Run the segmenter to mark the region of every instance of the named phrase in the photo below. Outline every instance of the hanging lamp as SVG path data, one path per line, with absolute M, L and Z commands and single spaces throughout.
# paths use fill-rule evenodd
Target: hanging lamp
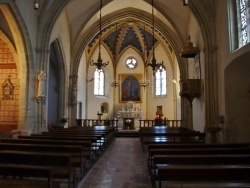
M 152 43 L 153 50 L 153 54 L 151 63 L 147 63 L 146 66 L 146 67 L 151 66 L 153 71 L 153 75 L 155 75 L 156 68 L 157 68 L 163 65 L 163 61 L 160 63 L 156 63 L 155 53 L 154 48 L 154 42 L 155 40 L 154 29 L 155 31 L 154 26 L 154 7 L 153 0 L 152 1 L 152 27 L 153 25 L 152 34 L 152 41 L 153 45 Z
M 148 77 L 146 77 L 146 73 L 145 69 L 146 69 L 144 66 L 144 79 L 140 81 L 140 87 L 143 87 L 145 92 L 145 88 L 149 86 L 150 84 L 150 80 L 145 79 Z M 144 65 L 146 65 L 145 54 L 145 44 L 146 40 L 145 36 L 146 38 L 145 31 L 145 22 L 144 24 L 144 53 L 143 54 L 144 58 L 143 56 Z
M 102 0 L 100 0 L 100 16 L 99 31 L 99 50 L 97 62 L 90 61 L 90 65 L 92 66 L 96 66 L 99 71 L 100 69 L 101 71 L 102 67 L 106 67 L 109 63 L 110 62 L 104 63 L 103 62 L 103 61 L 101 57 L 101 40 L 102 36 L 101 23 L 101 14 L 102 4 Z

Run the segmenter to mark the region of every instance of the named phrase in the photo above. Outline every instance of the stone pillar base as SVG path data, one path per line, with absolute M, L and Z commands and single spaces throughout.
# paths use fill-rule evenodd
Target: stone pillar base
M 14 138 L 18 138 L 18 135 L 29 135 L 33 132 L 30 130 L 13 130 L 10 132 L 14 133 L 18 133 L 17 134 L 13 134 L 12 138 L 13 137 Z

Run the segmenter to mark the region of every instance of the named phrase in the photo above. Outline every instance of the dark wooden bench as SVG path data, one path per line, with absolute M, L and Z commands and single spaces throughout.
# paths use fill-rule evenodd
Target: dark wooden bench
M 235 154 L 250 154 L 250 149 L 248 148 L 193 148 L 195 149 L 191 148 L 182 149 L 184 148 L 181 148 L 177 149 L 150 149 L 148 152 L 148 157 L 147 162 L 149 167 L 151 167 L 153 158 L 156 155 L 223 155 L 230 154 L 228 155 Z
M 154 180 L 158 170 L 159 165 L 160 166 L 177 165 L 225 165 L 250 165 L 250 155 L 246 154 L 240 155 L 230 154 L 232 155 L 154 155 L 152 159 L 152 166 L 149 167 L 149 172 L 151 176 L 152 180 Z
M 193 183 L 191 184 L 201 183 L 210 184 L 213 188 L 213 184 L 217 184 L 222 183 L 224 188 L 227 183 L 230 187 L 230 183 L 249 183 L 250 179 L 250 165 L 171 165 L 169 166 L 162 166 L 158 167 L 158 172 L 156 176 L 156 180 L 154 180 L 159 182 L 159 188 L 163 187 L 162 186 L 162 182 L 165 181 L 164 187 L 173 184 L 180 184 Z
M 213 144 L 209 144 L 191 143 L 177 144 L 171 143 L 173 144 L 164 143 L 160 143 L 162 144 L 149 144 L 148 147 L 148 152 L 151 149 L 169 149 L 174 148 L 172 149 L 185 148 L 250 148 L 250 143 L 229 143 Z
M 78 133 L 95 134 L 104 134 L 106 140 L 111 143 L 114 140 L 115 136 L 115 130 L 114 128 L 99 126 L 94 126 L 92 127 L 74 127 L 66 128 L 51 130 L 48 132 L 58 132 L 69 133 L 69 132 L 74 133 Z
M 52 139 L 53 137 L 53 139 L 66 140 L 64 139 L 71 140 L 78 140 L 76 139 L 83 141 L 91 141 L 93 145 L 93 146 L 98 147 L 101 151 L 102 145 L 103 147 L 103 142 L 101 141 L 102 137 L 101 135 L 86 135 L 82 136 L 70 135 L 52 134 L 32 134 L 29 136 L 34 137 L 38 137 L 47 139 L 48 138 Z M 23 136 L 19 136 L 19 138 L 24 138 Z
M 70 154 L 71 156 L 71 166 L 74 167 L 81 169 L 80 170 L 80 176 L 83 176 L 85 167 L 85 164 L 87 161 L 86 157 L 84 157 L 83 152 L 83 150 L 81 146 L 68 146 L 54 145 L 50 145 L 26 144 L 22 144 L 4 143 L 0 143 L 0 150 L 2 151 L 6 150 L 7 151 L 19 151 L 32 152 L 36 152 L 51 153 Z
M 115 139 L 115 135 L 116 129 L 114 127 L 98 126 L 93 126 L 91 127 L 72 127 L 56 130 L 54 131 L 76 131 L 81 132 L 79 131 L 84 132 L 93 132 L 97 133 L 100 132 L 104 132 L 109 141 L 111 142 Z
M 26 165 L 6 164 L 0 164 L 0 176 L 2 176 L 0 179 L 0 187 L 13 188 L 18 188 L 23 187 L 30 188 L 34 187 L 41 188 L 50 188 L 54 187 L 55 183 L 52 183 L 52 176 L 51 167 L 45 166 L 47 167 L 31 165 Z M 32 178 L 32 180 L 30 179 L 24 179 L 25 177 L 28 178 Z
M 140 139 L 143 151 L 144 151 L 144 145 L 146 145 L 160 143 L 205 143 L 205 133 L 200 133 L 202 132 L 187 129 L 183 128 L 178 128 L 158 127 L 145 127 L 140 129 Z
M 56 153 L 51 154 L 39 153 L 41 152 L 36 153 L 30 152 L 4 151 L 0 151 L 0 160 L 1 164 L 5 164 L 12 165 L 10 164 L 20 165 L 24 165 L 28 166 L 29 165 L 33 166 L 34 165 L 44 167 L 49 167 L 51 168 L 52 178 L 57 181 L 60 179 L 61 180 L 67 180 L 68 187 L 73 187 L 76 183 L 76 177 L 75 168 L 71 168 L 71 156 L 69 155 L 55 154 Z M 9 171 L 10 175 L 14 177 L 16 176 L 15 171 Z M 32 174 L 32 171 L 28 173 Z
M 97 138 L 95 144 L 95 145 L 100 147 L 103 151 L 107 148 L 108 144 L 107 142 L 108 142 L 107 138 L 105 137 L 105 133 L 94 133 L 86 132 L 88 133 L 76 132 L 59 132 L 55 131 L 53 132 L 42 132 L 42 134 L 31 134 L 31 136 L 37 136 L 41 135 L 46 136 L 63 137 L 80 137 L 84 138 L 95 137 Z
M 32 144 L 45 145 L 45 144 L 49 145 L 53 145 L 72 146 L 81 146 L 83 151 L 84 152 L 89 153 L 89 155 L 84 156 L 84 154 L 83 153 L 83 157 L 85 157 L 87 156 L 87 158 L 89 161 L 88 167 L 86 164 L 84 171 L 87 171 L 97 159 L 97 148 L 92 146 L 90 141 L 74 141 L 60 140 L 56 140 L 38 139 L 27 139 L 17 138 L 19 139 L 11 138 L 6 138 L 4 139 L 0 139 L 1 144 L 2 143 L 6 143 L 23 144 Z

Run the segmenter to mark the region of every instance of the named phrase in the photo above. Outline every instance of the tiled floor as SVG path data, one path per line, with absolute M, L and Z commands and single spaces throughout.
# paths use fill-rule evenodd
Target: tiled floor
M 139 138 L 116 138 L 115 140 L 109 147 L 88 173 L 83 180 L 79 183 L 77 188 L 150 188 L 151 186 L 150 180 L 148 174 L 146 162 L 147 152 L 142 152 L 140 143 Z

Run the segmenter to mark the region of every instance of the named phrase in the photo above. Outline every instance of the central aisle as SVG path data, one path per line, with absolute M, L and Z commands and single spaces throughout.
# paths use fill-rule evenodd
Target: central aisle
M 150 180 L 148 175 L 146 159 L 147 157 L 147 152 L 142 152 L 139 138 L 116 138 L 113 142 L 101 157 L 95 164 L 84 178 L 79 184 L 78 188 L 150 188 L 151 186 Z

